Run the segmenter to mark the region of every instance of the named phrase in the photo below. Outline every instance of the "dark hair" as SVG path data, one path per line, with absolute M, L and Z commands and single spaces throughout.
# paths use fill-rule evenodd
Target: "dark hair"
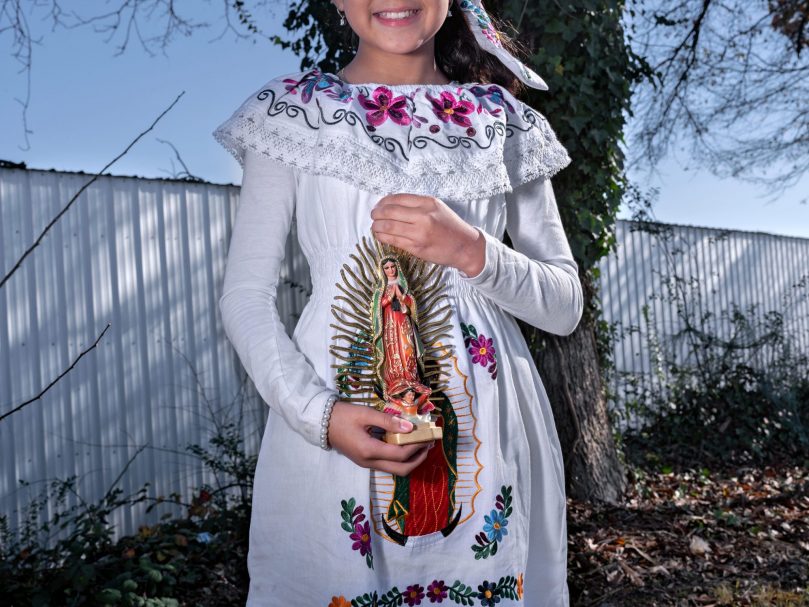
M 475 82 L 500 85 L 516 96 L 525 89 L 524 83 L 494 55 L 481 48 L 469 26 L 459 7 L 453 3 L 453 12 L 445 21 L 435 36 L 435 56 L 438 67 L 451 79 L 462 83 Z M 505 23 L 493 15 L 487 10 L 493 27 L 498 34 L 503 48 L 525 63 L 526 47 L 516 39 L 512 39 L 504 33 Z M 345 30 L 351 46 L 356 49 L 360 39 L 349 26 Z
M 443 72 L 452 79 L 461 82 L 476 82 L 498 84 L 516 96 L 525 89 L 525 84 L 495 56 L 481 48 L 458 6 L 454 6 L 453 15 L 447 18 L 435 37 L 436 63 Z M 525 46 L 503 33 L 504 23 L 490 13 L 491 27 L 496 31 L 504 49 L 519 59 L 524 60 L 521 55 Z

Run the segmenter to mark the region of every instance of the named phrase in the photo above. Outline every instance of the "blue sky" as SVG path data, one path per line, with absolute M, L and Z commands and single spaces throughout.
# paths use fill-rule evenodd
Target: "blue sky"
M 121 36 L 105 43 L 106 35 L 84 28 L 51 31 L 42 14 L 34 13 L 31 28 L 43 37 L 41 44 L 34 46 L 31 99 L 28 115 L 30 150 L 25 148 L 20 105 L 14 100 L 25 96 L 25 75 L 10 55 L 10 36 L 0 36 L 0 159 L 26 163 L 32 168 L 97 171 L 116 155 L 182 91 L 186 92 L 176 107 L 109 172 L 116 174 L 164 177 L 172 172 L 173 151 L 156 139 L 170 140 L 178 149 L 192 174 L 217 183 L 240 183 L 241 173 L 237 162 L 211 137 L 211 131 L 232 113 L 249 94 L 276 75 L 299 70 L 299 58 L 264 41 L 251 42 L 227 33 L 219 40 L 220 25 L 172 41 L 164 55 L 149 56 L 134 40 L 123 55 L 114 55 Z M 665 159 L 655 177 L 630 170 L 630 177 L 644 189 L 655 186 L 661 189 L 653 211 L 658 220 L 675 223 L 748 230 L 809 237 L 809 204 L 799 203 L 809 195 L 809 176 L 773 202 L 761 188 L 735 179 L 719 179 L 699 170 L 685 170 L 689 157 Z M 197 19 L 221 19 L 221 3 L 195 3 Z M 283 2 L 277 16 L 268 15 L 262 25 L 267 33 L 282 33 Z M 108 5 L 98 2 L 98 12 Z M 619 216 L 628 217 L 626 208 Z

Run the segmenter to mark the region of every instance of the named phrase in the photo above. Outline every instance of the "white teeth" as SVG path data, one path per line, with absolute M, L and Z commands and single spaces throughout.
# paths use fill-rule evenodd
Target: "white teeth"
M 408 10 L 410 11 L 398 12 L 385 12 L 377 13 L 379 16 L 390 19 L 402 19 L 410 16 L 416 13 L 418 10 Z

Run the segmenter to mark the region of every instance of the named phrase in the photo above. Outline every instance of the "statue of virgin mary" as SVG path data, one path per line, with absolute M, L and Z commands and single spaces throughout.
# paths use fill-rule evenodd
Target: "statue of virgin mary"
M 407 417 L 413 421 L 429 419 L 429 412 L 436 407 L 429 401 L 431 389 L 421 381 L 420 371 L 424 371 L 423 361 L 424 347 L 418 334 L 418 315 L 416 302 L 409 289 L 407 281 L 396 257 L 386 256 L 379 262 L 378 283 L 374 292 L 371 310 L 374 330 L 373 343 L 376 355 L 376 377 L 383 389 L 384 409 L 386 413 Z

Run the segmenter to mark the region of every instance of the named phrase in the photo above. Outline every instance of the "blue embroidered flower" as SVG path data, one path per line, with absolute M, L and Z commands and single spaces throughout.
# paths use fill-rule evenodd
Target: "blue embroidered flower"
M 515 112 L 514 106 L 506 99 L 500 86 L 493 84 L 488 86 L 478 85 L 472 86 L 469 90 L 472 94 L 479 98 L 486 98 L 495 104 L 504 107 L 511 113 Z M 479 111 L 486 111 L 492 115 L 498 115 L 501 109 L 496 109 L 491 111 L 479 107 Z
M 293 79 L 284 79 L 286 90 L 294 94 L 298 91 L 298 87 L 301 87 L 301 100 L 305 103 L 309 103 L 316 91 L 322 91 L 331 98 L 341 102 L 345 103 L 351 100 L 350 90 L 341 86 L 342 82 L 327 74 L 314 70 L 300 82 Z
M 477 587 L 479 592 L 478 597 L 481 601 L 481 605 L 485 607 L 490 607 L 500 602 L 500 597 L 498 591 L 497 584 L 485 581 Z
M 492 510 L 490 515 L 484 516 L 485 523 L 483 529 L 486 533 L 490 541 L 502 541 L 503 536 L 508 535 L 508 530 L 506 529 L 508 522 L 503 513 L 497 510 Z
M 475 536 L 476 543 L 470 547 L 475 554 L 475 559 L 484 559 L 497 554 L 499 544 L 508 533 L 507 527 L 508 519 L 512 513 L 512 486 L 503 485 L 495 500 L 495 508 L 491 510 L 490 514 L 484 516 L 485 523 L 482 531 Z

